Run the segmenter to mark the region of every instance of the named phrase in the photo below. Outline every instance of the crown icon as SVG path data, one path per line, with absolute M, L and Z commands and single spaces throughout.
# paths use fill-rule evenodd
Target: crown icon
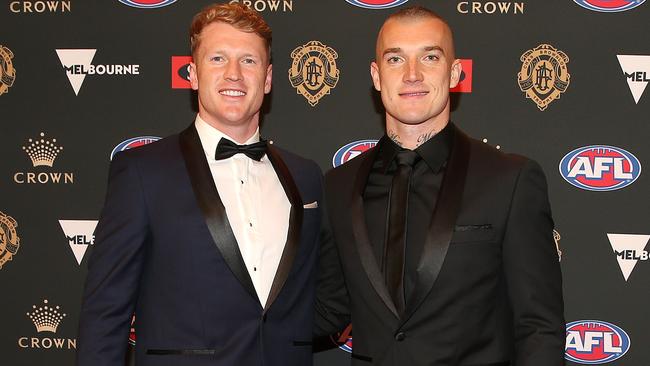
M 33 304 L 33 311 L 25 314 L 32 320 L 38 333 L 46 331 L 55 333 L 60 323 L 67 314 L 59 312 L 60 306 L 53 307 L 48 305 L 48 301 L 46 298 L 43 302 L 43 306 L 38 307 Z
M 41 166 L 45 166 L 52 167 L 55 159 L 56 159 L 59 153 L 64 147 L 56 145 L 56 139 L 48 140 L 44 139 L 44 133 L 40 132 L 40 138 L 32 139 L 28 139 L 28 146 L 23 146 L 22 148 L 30 158 L 34 167 Z

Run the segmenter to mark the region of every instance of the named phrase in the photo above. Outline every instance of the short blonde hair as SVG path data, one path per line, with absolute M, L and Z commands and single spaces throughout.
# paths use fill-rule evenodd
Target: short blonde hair
M 200 45 L 200 34 L 205 27 L 210 24 L 216 22 L 222 22 L 230 25 L 244 32 L 255 33 L 263 39 L 267 49 L 267 54 L 270 60 L 270 49 L 272 41 L 272 30 L 263 18 L 257 12 L 242 4 L 236 3 L 230 4 L 215 4 L 208 6 L 194 16 L 189 30 L 191 52 L 193 56 Z

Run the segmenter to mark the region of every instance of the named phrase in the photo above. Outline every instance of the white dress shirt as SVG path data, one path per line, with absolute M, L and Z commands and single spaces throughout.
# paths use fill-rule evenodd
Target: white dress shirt
M 234 139 L 206 123 L 197 114 L 195 125 L 207 158 L 209 167 L 220 197 L 225 207 L 227 216 L 262 307 L 266 303 L 287 238 L 291 206 L 278 177 L 266 154 L 259 162 L 249 158 L 243 154 L 237 154 L 227 159 L 216 161 L 215 156 L 216 147 L 221 138 L 226 138 L 236 143 Z M 260 141 L 259 129 L 244 144 L 250 144 Z

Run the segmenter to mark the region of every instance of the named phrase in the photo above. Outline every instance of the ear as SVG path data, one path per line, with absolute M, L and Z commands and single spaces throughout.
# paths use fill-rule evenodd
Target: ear
M 370 66 L 370 71 L 373 83 L 375 89 L 380 92 L 381 90 L 380 76 L 379 72 L 379 68 L 376 62 L 374 61 L 373 61 Z
M 191 87 L 194 90 L 198 90 L 199 85 L 197 71 L 196 63 L 192 62 L 189 65 L 189 76 Z
M 462 71 L 462 65 L 459 59 L 455 59 L 451 67 L 450 84 L 450 88 L 453 88 L 457 86 L 460 81 L 460 79 Z
M 270 93 L 272 85 L 272 64 L 269 64 L 266 71 L 266 75 L 264 85 L 264 93 L 266 94 Z

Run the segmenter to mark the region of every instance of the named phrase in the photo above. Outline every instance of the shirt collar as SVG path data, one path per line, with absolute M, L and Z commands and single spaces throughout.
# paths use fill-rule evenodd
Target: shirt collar
M 427 141 L 414 150 L 422 159 L 434 173 L 439 172 L 449 157 L 455 131 L 455 126 L 450 121 L 442 130 Z M 391 166 L 396 154 L 403 149 L 385 134 L 378 143 L 379 147 L 378 157 L 382 162 L 382 169 L 385 175 Z
M 236 143 L 236 140 L 206 122 L 197 114 L 195 121 L 195 127 L 197 131 L 203 148 L 208 160 L 215 160 L 215 153 L 217 145 L 222 138 L 228 139 Z M 255 132 L 244 144 L 252 144 L 260 141 L 259 126 Z

